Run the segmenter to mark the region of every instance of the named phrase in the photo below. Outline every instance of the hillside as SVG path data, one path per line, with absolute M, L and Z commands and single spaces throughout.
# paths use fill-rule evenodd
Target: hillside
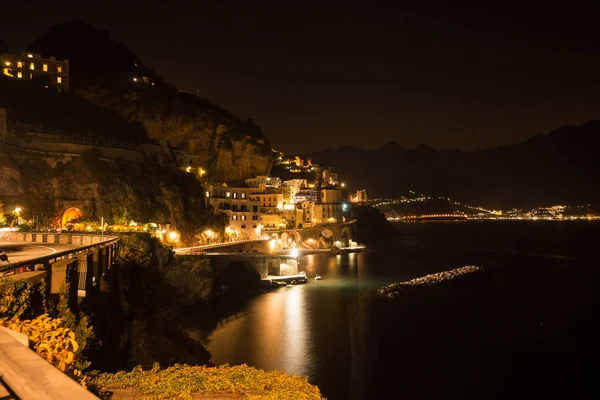
M 595 184 L 600 178 L 600 167 L 597 161 L 596 137 L 600 135 L 600 120 L 595 120 L 579 126 L 565 126 L 544 135 L 539 134 L 521 143 L 471 152 L 456 150 L 445 150 L 439 151 L 422 144 L 413 149 L 404 149 L 395 143 L 390 143 L 377 149 L 367 150 L 349 146 L 336 149 L 329 148 L 312 154 L 313 162 L 334 166 L 347 180 L 351 187 L 368 189 L 372 197 L 395 197 L 412 190 L 439 196 L 448 196 L 469 203 L 501 208 L 514 207 L 526 207 L 530 205 L 554 203 L 598 203 L 600 199 L 600 188 Z
M 109 33 L 80 22 L 56 25 L 31 45 L 29 51 L 59 58 L 69 58 L 71 91 L 78 96 L 100 107 L 109 109 L 118 114 L 127 122 L 138 124 L 144 128 L 148 137 L 153 140 L 167 142 L 188 152 L 199 155 L 202 166 L 208 170 L 211 177 L 220 180 L 234 180 L 270 171 L 271 155 L 269 142 L 252 120 L 244 121 L 207 100 L 179 91 L 167 83 L 123 44 L 110 38 Z

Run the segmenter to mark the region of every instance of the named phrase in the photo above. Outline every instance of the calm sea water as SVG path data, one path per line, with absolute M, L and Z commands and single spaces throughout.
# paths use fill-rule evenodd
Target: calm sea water
M 597 342 L 600 338 L 600 290 L 597 285 L 600 274 L 600 224 L 585 222 L 512 222 L 477 222 L 398 225 L 399 236 L 381 240 L 365 253 L 336 256 L 307 256 L 301 259 L 301 268 L 311 277 L 318 273 L 324 279 L 304 285 L 283 288 L 254 297 L 235 314 L 204 336 L 205 345 L 213 353 L 213 363 L 246 364 L 265 369 L 278 369 L 308 377 L 330 399 L 431 398 L 440 396 L 498 398 L 551 397 L 580 398 L 599 396 L 600 354 Z M 494 267 L 491 271 L 394 302 L 379 298 L 374 292 L 383 285 L 466 265 Z

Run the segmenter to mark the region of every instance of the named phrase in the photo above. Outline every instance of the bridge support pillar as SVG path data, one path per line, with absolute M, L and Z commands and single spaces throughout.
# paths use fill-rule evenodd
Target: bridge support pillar
M 92 253 L 82 253 L 78 254 L 77 258 L 78 264 L 78 297 L 85 297 L 86 291 L 92 287 L 93 283 L 93 276 L 94 266 L 93 257 Z

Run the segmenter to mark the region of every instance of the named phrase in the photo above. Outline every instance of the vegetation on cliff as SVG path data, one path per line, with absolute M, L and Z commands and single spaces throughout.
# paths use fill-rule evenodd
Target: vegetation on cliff
M 95 334 L 98 340 L 90 350 L 91 358 L 94 362 L 93 368 L 105 371 L 115 371 L 140 365 L 146 369 L 157 363 L 164 367 L 179 363 L 196 364 L 203 365 L 209 363 L 210 355 L 199 342 L 191 338 L 184 332 L 184 327 L 174 322 L 180 306 L 205 301 L 210 297 L 212 286 L 211 269 L 199 264 L 193 269 L 179 264 L 179 260 L 173 256 L 171 251 L 149 235 L 139 235 L 121 237 L 121 248 L 118 262 L 103 276 L 98 286 L 89 291 L 81 307 L 86 313 L 93 315 L 92 322 Z M 196 280 L 198 274 L 206 284 L 199 286 L 192 291 L 184 293 L 189 287 L 188 280 Z M 173 274 L 182 280 L 172 279 Z
M 162 370 L 156 364 L 151 370 L 135 369 L 130 372 L 121 372 L 114 374 L 96 374 L 92 376 L 92 385 L 98 390 L 102 388 L 109 391 L 118 388 L 137 388 L 143 395 L 156 399 L 166 399 L 171 398 L 192 399 L 199 395 L 234 394 L 241 397 L 266 400 L 289 399 L 319 400 L 323 398 L 318 388 L 308 383 L 307 379 L 297 376 L 291 376 L 280 371 L 262 371 L 246 365 L 233 366 L 225 365 L 211 368 L 185 365 L 178 365 Z

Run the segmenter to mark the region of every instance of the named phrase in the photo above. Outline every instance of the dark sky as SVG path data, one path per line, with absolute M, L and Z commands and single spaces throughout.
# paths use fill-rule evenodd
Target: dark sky
M 3 4 L 0 37 L 14 51 L 24 50 L 34 39 L 59 22 L 81 20 L 107 30 L 168 81 L 186 91 L 200 94 L 243 118 L 253 117 L 271 141 L 273 147 L 288 152 L 302 153 L 326 147 L 350 144 L 370 148 L 394 141 L 407 148 L 423 142 L 436 148 L 474 149 L 512 143 L 566 124 L 578 124 L 600 117 L 600 29 L 594 18 L 598 10 L 563 3 L 561 8 L 462 7 L 451 1 L 452 7 L 424 1 L 422 6 L 405 6 L 399 2 L 223 1 L 41 1 L 29 0 L 26 7 Z

